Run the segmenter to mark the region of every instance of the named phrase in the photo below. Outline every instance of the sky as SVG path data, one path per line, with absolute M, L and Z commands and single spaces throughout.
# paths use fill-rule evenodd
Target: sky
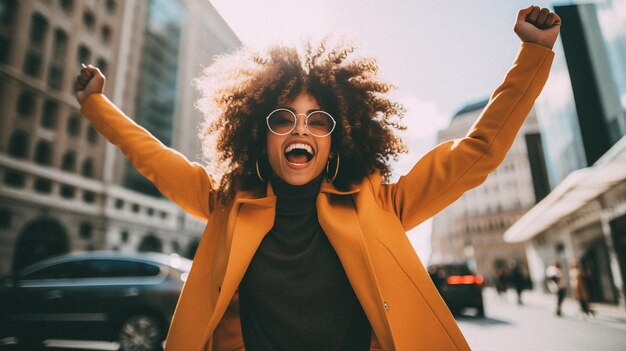
M 503 80 L 516 55 L 520 42 L 513 30 L 517 12 L 530 5 L 551 6 L 549 1 L 487 0 L 440 0 L 436 1 L 404 0 L 393 1 L 353 0 L 290 1 L 286 0 L 261 1 L 245 0 L 210 0 L 213 5 L 245 45 L 260 49 L 276 43 L 296 45 L 309 38 L 315 39 L 329 33 L 335 36 L 343 36 L 357 43 L 359 56 L 374 56 L 378 61 L 382 80 L 395 86 L 393 97 L 408 109 L 404 122 L 408 130 L 401 135 L 409 150 L 394 166 L 394 179 L 407 172 L 420 157 L 436 144 L 436 131 L 447 126 L 453 114 L 467 104 L 487 98 Z M 427 221 L 407 234 L 423 263 L 427 263 L 430 252 L 430 238 L 431 222 Z

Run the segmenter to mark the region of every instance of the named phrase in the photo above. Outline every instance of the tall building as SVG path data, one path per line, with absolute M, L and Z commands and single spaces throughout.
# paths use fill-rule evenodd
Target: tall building
M 80 1 L 64 0 L 0 0 L 0 164 L 0 274 L 45 257 L 74 250 L 115 249 L 131 251 L 146 250 L 190 254 L 202 231 L 203 223 L 193 219 L 174 204 L 141 183 L 119 151 L 105 141 L 80 114 L 72 89 L 72 83 L 80 68 L 80 63 L 91 63 L 101 68 L 107 77 L 105 94 L 123 110 L 167 144 L 182 152 L 191 160 L 199 160 L 200 150 L 196 135 L 202 115 L 193 109 L 196 94 L 190 83 L 203 67 L 210 64 L 214 55 L 229 52 L 240 45 L 239 40 L 207 0 L 176 0 L 125 1 L 105 0 Z
M 589 280 L 591 301 L 626 304 L 624 283 L 626 279 L 626 1 L 607 1 L 603 2 L 556 6 L 555 11 L 563 20 L 560 45 L 555 47 L 557 60 L 555 70 L 536 105 L 546 148 L 546 157 L 552 185 L 552 192 L 508 229 L 504 236 L 506 242 L 525 243 L 531 276 L 537 286 L 544 286 L 546 267 L 556 260 L 566 267 L 575 262 L 591 273 Z
M 538 128 L 535 112 L 531 112 L 502 164 L 487 179 L 482 185 L 465 193 L 463 196 L 434 217 L 431 240 L 432 244 L 431 262 L 460 261 L 468 261 L 475 265 L 477 272 L 488 277 L 493 277 L 498 269 L 506 269 L 513 264 L 521 264 L 524 268 L 526 264 L 524 245 L 505 243 L 502 238 L 503 232 L 542 196 L 542 192 L 537 193 L 531 176 L 532 172 L 528 149 L 532 145 L 536 144 Z M 439 142 L 464 137 L 489 101 L 485 100 L 466 106 L 454 115 L 447 129 L 438 132 Z M 543 167 L 541 159 L 537 166 Z
M 536 104 L 539 121 L 544 137 L 550 181 L 553 188 L 575 170 L 593 165 L 600 157 L 626 133 L 626 114 L 623 109 L 626 104 L 626 75 L 624 62 L 626 62 L 626 40 L 624 36 L 626 17 L 621 14 L 626 8 L 622 1 L 610 1 L 605 3 L 558 6 L 554 10 L 564 19 L 559 39 L 554 49 L 557 54 L 553 66 L 550 78 Z

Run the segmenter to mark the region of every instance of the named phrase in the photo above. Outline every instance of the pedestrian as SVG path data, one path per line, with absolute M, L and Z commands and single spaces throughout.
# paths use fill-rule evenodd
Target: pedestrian
M 505 267 L 500 267 L 496 269 L 495 276 L 495 285 L 498 296 L 502 297 L 506 296 L 506 290 L 507 292 L 509 282 L 508 281 L 508 275 Z
M 567 286 L 565 276 L 563 271 L 559 262 L 555 260 L 546 270 L 547 284 L 549 290 L 557 296 L 556 315 L 560 317 L 562 316 L 562 304 L 564 300 L 566 293 Z
M 522 42 L 515 63 L 466 137 L 440 144 L 419 160 L 413 169 L 396 183 L 389 183 L 390 161 L 406 148 L 394 132 L 401 128 L 402 108 L 387 97 L 390 86 L 378 80 L 374 59 L 351 59 L 354 48 L 348 45 L 307 45 L 303 51 L 283 46 L 270 48 L 266 54 L 243 50 L 221 57 L 195 81 L 203 95 L 195 105 L 208 117 L 201 135 L 205 157 L 211 161 L 208 169 L 165 146 L 127 116 L 103 95 L 104 77 L 94 65 L 82 69 L 74 84 L 81 112 L 106 139 L 118 147 L 162 193 L 207 224 L 174 315 L 164 348 L 171 350 L 470 350 L 467 343 L 404 233 L 429 218 L 478 185 L 501 163 L 546 81 L 554 55 L 552 49 L 561 25 L 558 15 L 534 5 L 519 11 L 514 29 Z
M 590 307 L 590 299 L 588 287 L 585 280 L 590 276 L 590 272 L 581 269 L 576 261 L 575 261 L 570 264 L 569 277 L 570 275 L 570 287 L 572 291 L 573 298 L 579 302 L 581 316 L 585 319 L 590 316 L 594 317 L 597 312 Z
M 523 301 L 522 296 L 523 292 L 528 286 L 528 282 L 529 278 L 521 263 L 516 261 L 513 266 L 510 273 L 510 281 L 514 288 L 516 293 L 518 305 L 523 305 Z

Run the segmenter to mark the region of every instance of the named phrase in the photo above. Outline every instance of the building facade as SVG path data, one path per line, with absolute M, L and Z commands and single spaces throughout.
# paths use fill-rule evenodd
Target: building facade
M 626 4 L 622 1 L 609 1 L 592 4 L 588 3 L 554 7 L 564 23 L 561 33 L 561 43 L 556 47 L 559 63 L 537 104 L 540 123 L 546 146 L 546 157 L 553 189 L 550 194 L 507 230 L 504 237 L 507 242 L 525 243 L 531 276 L 536 286 L 545 287 L 545 268 L 556 260 L 564 267 L 576 263 L 592 274 L 587 278 L 592 301 L 625 304 L 624 282 L 626 278 Z
M 209 2 L 197 0 L 164 1 L 160 0 L 142 1 L 0 0 L 0 175 L 0 273 L 4 273 L 45 257 L 74 250 L 113 249 L 130 251 L 145 250 L 190 254 L 202 231 L 203 223 L 191 218 L 173 203 L 132 180 L 132 171 L 120 152 L 102 138 L 79 112 L 79 107 L 73 95 L 72 84 L 82 62 L 99 66 L 107 78 L 105 94 L 132 118 L 144 125 L 167 144 L 182 152 L 191 160 L 199 160 L 200 148 L 196 137 L 201 115 L 193 109 L 195 94 L 190 82 L 212 59 L 215 54 L 229 52 L 240 45 L 239 40 Z
M 538 127 L 534 112 L 531 112 L 502 164 L 487 179 L 483 184 L 467 192 L 456 201 L 434 217 L 431 240 L 432 250 L 430 261 L 434 263 L 450 261 L 467 261 L 474 265 L 477 272 L 488 278 L 493 278 L 498 270 L 506 270 L 517 264 L 526 267 L 526 259 L 524 245 L 517 243 L 513 244 L 504 242 L 502 236 L 505 230 L 537 202 L 528 151 L 529 145 L 537 139 L 531 137 L 537 135 Z M 488 101 L 486 100 L 464 107 L 453 117 L 448 128 L 438 133 L 439 142 L 463 137 L 479 116 Z

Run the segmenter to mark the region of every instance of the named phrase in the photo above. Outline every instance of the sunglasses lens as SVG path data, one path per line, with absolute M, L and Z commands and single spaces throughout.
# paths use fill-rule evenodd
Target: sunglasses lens
M 288 111 L 284 110 L 276 110 L 267 118 L 268 126 L 274 133 L 279 134 L 286 134 L 290 132 L 293 128 L 295 124 L 295 118 L 294 114 Z
M 335 123 L 331 116 L 325 113 L 321 112 L 315 112 L 308 116 L 307 122 L 307 126 L 312 135 L 319 136 L 324 136 L 330 134 L 334 128 Z

